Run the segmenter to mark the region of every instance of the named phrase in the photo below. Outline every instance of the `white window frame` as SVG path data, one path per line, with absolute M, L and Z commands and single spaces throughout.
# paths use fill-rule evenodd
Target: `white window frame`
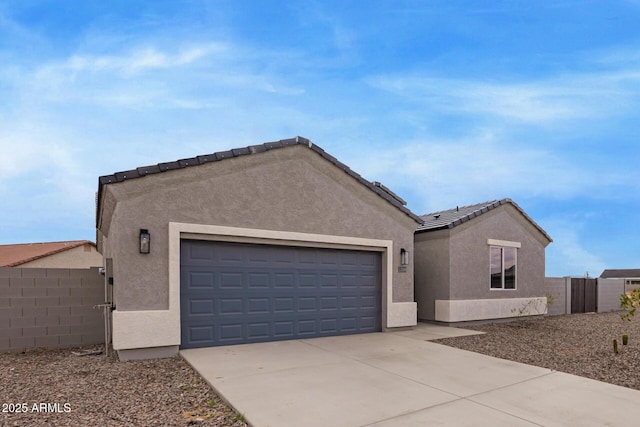
M 488 239 L 487 243 L 489 247 L 489 287 L 491 291 L 512 291 L 517 290 L 518 278 L 518 249 L 521 248 L 521 243 L 517 242 L 493 239 Z M 511 248 L 515 249 L 515 273 L 514 288 L 505 288 L 505 262 L 504 258 L 505 248 Z M 492 287 L 491 279 L 492 269 L 491 271 L 492 253 L 492 248 L 500 249 L 501 257 L 500 264 L 501 262 L 501 287 Z

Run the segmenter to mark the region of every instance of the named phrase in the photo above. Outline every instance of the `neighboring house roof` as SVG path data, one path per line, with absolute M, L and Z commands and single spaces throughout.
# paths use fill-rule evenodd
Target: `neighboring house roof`
M 155 165 L 141 167 L 131 170 L 99 177 L 98 202 L 97 216 L 100 215 L 101 194 L 105 185 L 122 182 L 128 180 L 142 178 L 149 175 L 167 172 L 172 170 L 198 166 L 203 164 L 225 160 L 230 158 L 261 153 L 270 150 L 296 145 L 304 145 L 364 185 L 418 223 L 423 224 L 421 218 L 405 207 L 406 202 L 386 187 L 378 182 L 370 182 L 318 146 L 308 139 L 299 136 L 293 138 L 219 152 Z
M 640 278 L 640 269 L 605 269 L 600 276 L 600 278 Z
M 76 241 L 50 242 L 4 245 L 0 245 L 0 267 L 13 267 L 75 248 L 87 244 L 95 246 L 93 242 L 86 240 L 78 240 Z
M 453 228 L 494 209 L 502 205 L 509 204 L 515 208 L 537 229 L 551 242 L 552 238 L 512 200 L 508 198 L 490 201 L 467 206 L 458 207 L 451 209 L 431 213 L 420 216 L 424 222 L 417 230 L 418 233 Z

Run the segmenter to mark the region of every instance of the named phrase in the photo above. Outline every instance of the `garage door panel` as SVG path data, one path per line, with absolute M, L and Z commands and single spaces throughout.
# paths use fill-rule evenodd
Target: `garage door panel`
M 262 314 L 267 314 L 271 312 L 271 306 L 269 298 L 255 298 L 251 297 L 247 299 L 247 310 L 248 314 L 255 314 L 257 315 Z
M 357 319 L 354 317 L 342 317 L 340 323 L 340 331 L 343 332 L 353 332 L 357 331 Z
M 192 262 L 205 261 L 209 261 L 213 260 L 214 254 L 214 248 L 210 246 L 209 247 L 205 246 L 192 246 L 188 248 L 189 252 L 188 257 Z
M 365 329 L 373 329 L 375 328 L 376 320 L 374 317 L 363 317 L 359 318 L 360 328 Z
M 243 286 L 244 278 L 242 273 L 234 272 L 220 272 L 219 275 L 219 289 L 241 289 Z
M 187 308 L 187 314 L 190 316 L 194 316 L 211 315 L 215 314 L 215 302 L 213 298 L 193 298 L 188 301 Z
M 290 297 L 283 297 L 279 298 L 274 298 L 274 308 L 273 310 L 274 314 L 293 313 L 294 309 L 294 298 Z
M 214 325 L 203 325 L 201 326 L 193 326 L 188 329 L 188 337 L 190 342 L 195 343 L 207 343 L 214 340 Z
M 298 272 L 297 277 L 297 284 L 298 288 L 308 288 L 315 289 L 318 285 L 319 279 L 317 274 L 315 273 Z
M 220 325 L 219 329 L 220 333 L 219 338 L 221 342 L 231 342 L 236 341 L 241 342 L 245 334 L 243 332 L 243 326 L 241 322 L 236 322 L 232 323 L 225 323 Z
M 268 339 L 271 334 L 271 330 L 269 322 L 254 322 L 248 324 L 247 329 L 247 338 L 250 340 Z
M 309 319 L 305 320 L 299 320 L 297 323 L 297 335 L 300 337 L 307 337 L 314 336 L 318 335 L 317 321 L 314 319 Z
M 252 272 L 247 272 L 247 277 L 246 277 L 248 289 L 252 289 L 263 288 L 265 289 L 269 287 L 270 279 L 269 274 L 264 272 L 256 272 L 250 271 Z
M 256 267 L 260 268 L 267 265 L 271 265 L 271 254 L 267 251 L 261 250 L 261 248 L 257 245 L 253 247 L 249 247 L 247 246 L 240 249 L 244 251 L 244 265 L 248 267 Z
M 193 288 L 212 288 L 214 285 L 214 274 L 209 272 L 191 272 L 189 279 L 189 286 Z
M 301 297 L 297 299 L 297 308 L 298 312 L 316 312 L 318 308 L 317 306 L 317 302 L 315 297 Z
M 330 335 L 334 334 L 339 331 L 338 330 L 338 321 L 334 318 L 332 319 L 322 319 L 320 323 L 320 332 L 323 334 L 330 334 Z
M 337 288 L 339 283 L 339 274 L 337 273 L 324 273 L 319 276 L 320 286 L 323 288 Z
M 244 314 L 244 310 L 243 305 L 244 300 L 241 298 L 220 298 L 218 299 L 220 306 L 219 312 L 221 316 L 226 315 L 231 315 L 233 314 L 240 315 Z
M 360 304 L 359 307 L 363 309 L 373 309 L 376 307 L 377 303 L 377 299 L 373 297 L 369 296 L 361 296 L 359 300 Z
M 217 260 L 219 265 L 223 266 L 224 265 L 240 265 L 244 262 L 242 249 L 237 247 L 228 247 L 223 250 L 215 246 L 213 251 L 214 255 L 213 260 Z
M 290 272 L 284 273 L 286 272 L 273 272 L 273 287 L 276 289 L 280 289 L 284 288 L 289 289 L 293 289 L 295 282 L 295 275 Z
M 338 308 L 339 303 L 338 305 L 339 298 L 336 296 L 328 296 L 324 297 L 320 297 L 320 310 L 332 312 L 335 312 Z
M 339 298 L 340 304 L 340 308 L 342 311 L 352 309 L 357 309 L 358 305 L 358 297 L 356 296 L 343 296 Z
M 273 334 L 274 338 L 279 339 L 291 339 L 295 338 L 294 331 L 294 321 L 275 321 L 274 324 L 274 329 Z
M 334 268 L 339 265 L 339 258 L 338 254 L 334 251 L 328 252 L 330 251 L 319 251 L 319 255 L 318 257 L 321 264 L 325 266 L 334 266 Z
M 326 249 L 256 245 L 203 241 L 181 241 L 181 320 L 183 348 L 222 345 L 380 331 L 380 301 L 381 295 L 380 254 L 364 252 Z

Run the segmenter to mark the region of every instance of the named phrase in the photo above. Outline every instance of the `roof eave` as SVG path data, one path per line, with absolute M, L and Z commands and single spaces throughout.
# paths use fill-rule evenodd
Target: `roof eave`
M 308 139 L 303 137 L 297 137 L 219 152 L 176 161 L 141 167 L 127 171 L 98 177 L 99 184 L 96 205 L 96 229 L 100 229 L 102 217 L 103 192 L 104 186 L 115 184 L 129 180 L 143 178 L 147 176 L 172 170 L 196 166 L 235 157 L 260 153 L 274 149 L 297 145 L 304 145 L 358 181 L 420 225 L 424 224 L 423 220 L 403 205 L 402 200 L 394 193 L 390 195 L 390 190 L 385 191 L 386 187 L 382 188 L 367 180 Z

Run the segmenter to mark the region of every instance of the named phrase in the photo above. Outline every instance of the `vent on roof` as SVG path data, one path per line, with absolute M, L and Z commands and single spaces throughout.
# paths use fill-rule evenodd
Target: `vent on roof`
M 438 219 L 440 216 L 440 214 L 435 214 L 434 217 L 436 219 Z
M 374 186 L 379 188 L 404 206 L 406 206 L 406 201 L 404 200 L 388 188 L 381 183 L 377 181 L 373 181 Z

